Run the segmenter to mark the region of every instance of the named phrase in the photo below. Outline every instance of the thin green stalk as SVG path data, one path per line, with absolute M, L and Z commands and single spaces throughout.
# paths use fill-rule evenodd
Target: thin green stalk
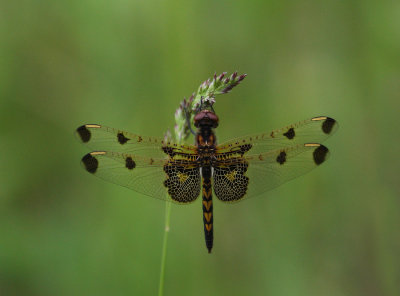
M 167 201 L 165 211 L 165 227 L 164 234 L 162 251 L 161 264 L 160 276 L 159 287 L 159 291 L 158 295 L 161 296 L 163 295 L 164 289 L 165 268 L 166 257 L 167 249 L 167 244 L 168 236 L 170 228 L 170 217 L 171 203 Z

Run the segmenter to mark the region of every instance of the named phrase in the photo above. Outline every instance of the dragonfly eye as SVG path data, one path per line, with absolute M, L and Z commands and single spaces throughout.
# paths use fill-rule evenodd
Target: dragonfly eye
M 210 127 L 215 128 L 218 126 L 218 122 L 219 120 L 217 115 L 213 112 L 209 110 L 203 110 L 196 114 L 194 118 L 194 123 L 195 127 L 206 126 L 212 126 Z

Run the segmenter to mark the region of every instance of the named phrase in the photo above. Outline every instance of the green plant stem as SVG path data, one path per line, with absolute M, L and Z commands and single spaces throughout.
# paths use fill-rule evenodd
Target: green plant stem
M 170 220 L 171 202 L 167 202 L 166 204 L 165 213 L 165 227 L 164 234 L 162 251 L 161 264 L 160 276 L 159 287 L 159 291 L 158 295 L 161 296 L 163 295 L 164 289 L 165 268 L 166 257 L 167 249 L 167 244 L 168 236 L 170 228 Z

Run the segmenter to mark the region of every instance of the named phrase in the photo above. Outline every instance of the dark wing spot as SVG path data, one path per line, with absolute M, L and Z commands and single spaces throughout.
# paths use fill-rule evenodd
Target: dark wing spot
M 82 163 L 84 164 L 86 170 L 91 173 L 94 174 L 96 171 L 98 167 L 98 160 L 89 153 L 90 154 L 86 154 L 82 159 Z
M 247 152 L 252 148 L 252 145 L 250 144 L 244 144 L 246 145 L 241 145 L 240 148 L 241 151 L 239 153 L 242 155 Z
M 286 152 L 283 151 L 281 152 L 280 153 L 276 159 L 277 162 L 282 165 L 283 164 L 286 162 Z
M 318 165 L 319 165 L 324 162 L 327 155 L 329 151 L 328 148 L 322 145 L 321 145 L 315 149 L 313 153 L 314 162 Z
M 337 121 L 329 117 L 327 117 L 327 119 L 323 122 L 322 127 L 322 129 L 325 134 L 329 134 L 332 130 L 332 129 L 336 122 Z
M 136 164 L 131 157 L 127 157 L 126 160 L 126 168 L 128 168 L 130 170 L 134 169 L 136 166 Z
M 130 140 L 124 136 L 122 132 L 121 132 L 117 134 L 118 141 L 120 144 L 124 144 L 128 141 Z
M 91 138 L 91 134 L 90 132 L 85 125 L 83 125 L 78 128 L 77 127 L 77 132 L 79 135 L 81 139 L 84 143 L 87 143 L 90 139 Z
M 167 146 L 163 146 L 162 148 L 163 152 L 170 156 L 172 158 L 174 157 L 176 153 L 175 153 L 173 148 Z
M 290 128 L 287 132 L 283 134 L 285 136 L 289 139 L 291 140 L 292 139 L 295 137 L 295 132 L 293 128 Z
M 232 148 L 230 151 L 233 153 L 237 153 L 243 155 L 244 155 L 244 153 L 248 152 L 252 147 L 252 145 L 250 144 L 245 144 L 241 145 L 237 147 Z M 229 146 L 231 146 L 230 144 Z

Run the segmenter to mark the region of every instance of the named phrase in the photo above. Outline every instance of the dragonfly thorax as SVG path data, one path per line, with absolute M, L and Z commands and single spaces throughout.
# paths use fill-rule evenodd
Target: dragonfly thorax
M 196 115 L 194 120 L 195 124 L 198 129 L 196 136 L 196 143 L 198 155 L 198 160 L 203 168 L 210 166 L 211 160 L 215 153 L 216 149 L 216 138 L 213 129 L 215 127 L 218 125 L 218 117 L 212 112 L 207 110 L 203 110 Z
M 198 146 L 198 151 L 197 151 L 200 157 L 210 157 L 214 155 L 215 153 L 215 147 L 213 146 Z
M 200 128 L 196 135 L 196 146 L 202 149 L 214 149 L 216 144 L 216 139 L 215 135 L 213 131 L 210 127 L 203 127 L 201 128 Z

